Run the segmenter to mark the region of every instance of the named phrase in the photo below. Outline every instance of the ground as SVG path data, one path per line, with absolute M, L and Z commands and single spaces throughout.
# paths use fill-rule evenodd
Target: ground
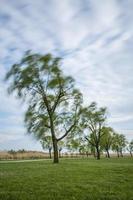
M 133 200 L 133 158 L 115 158 L 109 159 L 103 158 L 98 161 L 92 158 L 84 159 L 62 159 L 59 164 L 54 164 L 49 160 L 44 160 L 33 162 L 13 162 L 11 161 L 8 163 L 0 161 L 0 200 Z

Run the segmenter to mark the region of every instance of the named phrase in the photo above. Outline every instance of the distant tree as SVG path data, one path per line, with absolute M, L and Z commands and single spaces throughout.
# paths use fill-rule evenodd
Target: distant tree
M 103 136 L 101 140 L 101 148 L 106 151 L 107 157 L 110 158 L 110 154 L 109 151 L 111 148 L 111 146 L 113 142 L 113 129 L 110 127 L 104 127 L 102 128 Z
M 18 153 L 25 153 L 26 152 L 25 149 L 22 149 L 18 150 Z
M 132 142 L 129 142 L 127 149 L 129 152 L 132 158 L 133 155 L 132 153 L 133 151 L 133 140 L 130 141 Z
M 91 153 L 92 155 L 92 150 L 91 152 L 92 148 L 91 150 L 91 145 L 86 139 L 82 138 L 81 139 L 81 140 L 79 148 L 79 153 L 87 156 L 88 157 Z
M 127 141 L 125 135 L 121 134 L 119 136 L 119 144 L 120 154 L 122 158 L 123 156 L 123 151 L 125 148 L 127 144 Z
M 79 152 L 80 142 L 79 138 L 69 138 L 67 141 L 66 147 L 72 152 Z
M 119 144 L 119 134 L 117 133 L 113 133 L 113 137 L 112 150 L 116 152 L 117 152 L 117 156 L 120 157 L 120 153 Z
M 64 141 L 59 141 L 58 144 L 59 154 L 59 158 L 61 158 L 61 152 L 63 149 L 63 148 L 65 145 Z
M 12 149 L 8 151 L 8 153 L 13 155 L 16 154 L 16 151 Z
M 58 142 L 67 136 L 74 129 L 77 124 L 80 113 L 80 108 L 82 101 L 82 95 L 79 90 L 75 89 L 74 85 L 74 81 L 72 77 L 64 75 L 60 67 L 60 58 L 54 57 L 50 54 L 43 55 L 37 54 L 32 54 L 28 51 L 19 63 L 13 65 L 9 71 L 6 75 L 6 80 L 10 80 L 10 86 L 8 90 L 10 94 L 15 91 L 18 97 L 22 99 L 27 101 L 28 105 L 27 111 L 25 115 L 25 122 L 27 127 L 28 133 L 33 134 L 39 138 L 45 135 L 45 133 L 49 133 L 51 135 L 54 154 L 54 163 L 59 163 L 58 146 Z
M 47 149 L 48 149 L 49 153 L 49 157 L 51 160 L 52 156 L 52 140 L 51 136 L 46 136 L 40 140 L 42 147 L 44 150 Z
M 113 139 L 112 150 L 116 151 L 117 152 L 117 156 L 120 157 L 120 156 L 123 157 L 123 150 L 126 146 L 127 145 L 127 141 L 125 135 L 116 133 L 113 134 Z
M 14 150 L 12 149 L 7 152 L 12 155 L 13 159 L 16 159 L 16 154 L 18 153 Z
M 100 150 L 101 152 L 100 146 L 101 138 L 103 137 L 104 133 L 102 131 L 103 126 L 105 125 L 106 117 L 106 108 L 97 108 L 97 105 L 94 101 L 90 106 L 82 109 L 82 113 L 83 125 L 86 129 L 90 129 L 89 130 L 90 135 L 85 137 L 88 142 L 96 149 L 96 158 L 99 159 L 100 159 Z

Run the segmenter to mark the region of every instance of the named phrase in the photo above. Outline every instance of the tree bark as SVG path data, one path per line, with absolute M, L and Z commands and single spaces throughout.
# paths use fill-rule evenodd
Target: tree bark
M 59 163 L 59 159 L 58 150 L 58 146 L 57 141 L 54 137 L 53 142 L 53 146 L 54 154 L 54 158 L 53 163 Z
M 119 155 L 119 151 L 117 149 L 117 155 L 118 159 L 120 156 Z
M 123 157 L 123 155 L 122 150 L 120 151 L 121 157 Z
M 107 158 L 110 158 L 110 155 L 108 149 L 106 149 L 107 154 Z
M 133 156 L 131 150 L 130 152 L 131 158 Z
M 49 156 L 50 160 L 52 157 L 51 152 L 51 148 L 49 148 Z
M 53 146 L 54 156 L 53 163 L 59 163 L 59 159 L 58 148 L 58 143 L 57 145 L 58 142 L 56 136 L 55 137 L 54 126 L 52 117 L 50 114 L 50 121 L 51 131 Z
M 61 150 L 59 148 L 59 158 L 61 158 Z
M 100 160 L 100 151 L 98 147 L 96 147 L 96 159 L 99 160 Z

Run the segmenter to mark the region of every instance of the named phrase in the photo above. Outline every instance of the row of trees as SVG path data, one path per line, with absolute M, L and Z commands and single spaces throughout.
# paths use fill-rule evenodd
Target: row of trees
M 93 142 L 93 139 L 91 139 L 95 136 L 90 135 L 88 137 L 86 136 L 77 135 L 75 138 L 67 138 L 63 141 L 60 141 L 58 144 L 59 153 L 59 157 L 61 157 L 61 152 L 63 149 L 69 151 L 70 153 L 74 153 L 80 155 L 86 155 L 87 157 L 90 155 L 94 155 L 95 158 L 100 159 L 100 155 L 104 153 L 105 153 L 107 158 L 110 158 L 110 151 L 116 153 L 118 157 L 123 157 L 123 152 L 129 152 L 132 158 L 133 154 L 133 140 L 130 142 L 127 141 L 125 135 L 116 133 L 111 127 L 103 127 L 103 131 L 102 129 L 103 134 L 101 138 L 100 137 L 100 142 L 98 147 L 99 151 L 99 154 L 97 151 L 97 147 L 96 149 L 97 143 Z M 51 136 L 46 136 L 45 139 L 41 139 L 40 141 L 42 145 L 42 148 L 49 151 L 49 157 L 52 158 L 52 141 Z
M 53 148 L 54 156 L 54 163 L 59 163 L 59 152 L 62 150 L 59 146 L 64 139 L 67 138 L 67 140 L 72 142 L 72 139 L 75 143 L 75 138 L 84 138 L 88 143 L 91 147 L 95 153 L 97 159 L 100 159 L 101 146 L 101 142 L 105 143 L 107 136 L 108 131 L 108 136 L 112 133 L 112 129 L 106 126 L 107 112 L 107 108 L 97 108 L 97 103 L 91 103 L 91 106 L 84 107 L 82 94 L 75 86 L 75 82 L 73 78 L 69 76 L 65 76 L 62 71 L 60 65 L 60 58 L 54 57 L 50 54 L 43 55 L 37 54 L 31 54 L 31 52 L 27 52 L 19 63 L 13 65 L 9 71 L 6 75 L 6 80 L 10 80 L 8 89 L 9 93 L 15 92 L 19 98 L 25 100 L 27 105 L 27 110 L 25 114 L 25 122 L 27 129 L 27 133 L 34 134 L 36 138 L 42 141 L 42 145 L 46 145 L 47 141 L 50 140 L 50 144 L 48 147 L 51 156 L 51 151 Z M 117 152 L 121 153 L 120 148 Z M 106 148 L 108 149 L 109 142 Z

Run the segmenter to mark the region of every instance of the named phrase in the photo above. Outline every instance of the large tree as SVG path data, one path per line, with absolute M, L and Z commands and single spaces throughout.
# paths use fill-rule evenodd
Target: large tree
M 106 116 L 106 108 L 100 107 L 102 108 L 97 108 L 97 104 L 94 102 L 89 106 L 87 107 L 82 109 L 82 113 L 83 125 L 86 129 L 89 129 L 88 133 L 90 133 L 89 136 L 86 136 L 86 140 L 95 148 L 96 152 L 96 158 L 99 159 L 100 159 L 100 150 L 101 152 L 100 145 L 101 139 L 104 134 L 102 131 L 103 126 L 105 126 Z
M 45 133 L 51 133 L 54 155 L 54 163 L 59 163 L 58 148 L 58 142 L 66 136 L 74 129 L 77 124 L 80 113 L 80 106 L 82 102 L 82 96 L 79 90 L 75 89 L 74 85 L 74 81 L 72 77 L 64 75 L 61 69 L 60 64 L 60 58 L 54 57 L 50 54 L 43 55 L 37 54 L 31 54 L 31 52 L 27 52 L 20 62 L 16 64 L 14 64 L 6 75 L 6 80 L 10 80 L 10 85 L 8 91 L 11 93 L 15 91 L 18 97 L 28 102 L 28 107 L 25 116 L 25 122 L 27 127 L 28 133 L 36 135 L 40 137 L 45 136 Z

